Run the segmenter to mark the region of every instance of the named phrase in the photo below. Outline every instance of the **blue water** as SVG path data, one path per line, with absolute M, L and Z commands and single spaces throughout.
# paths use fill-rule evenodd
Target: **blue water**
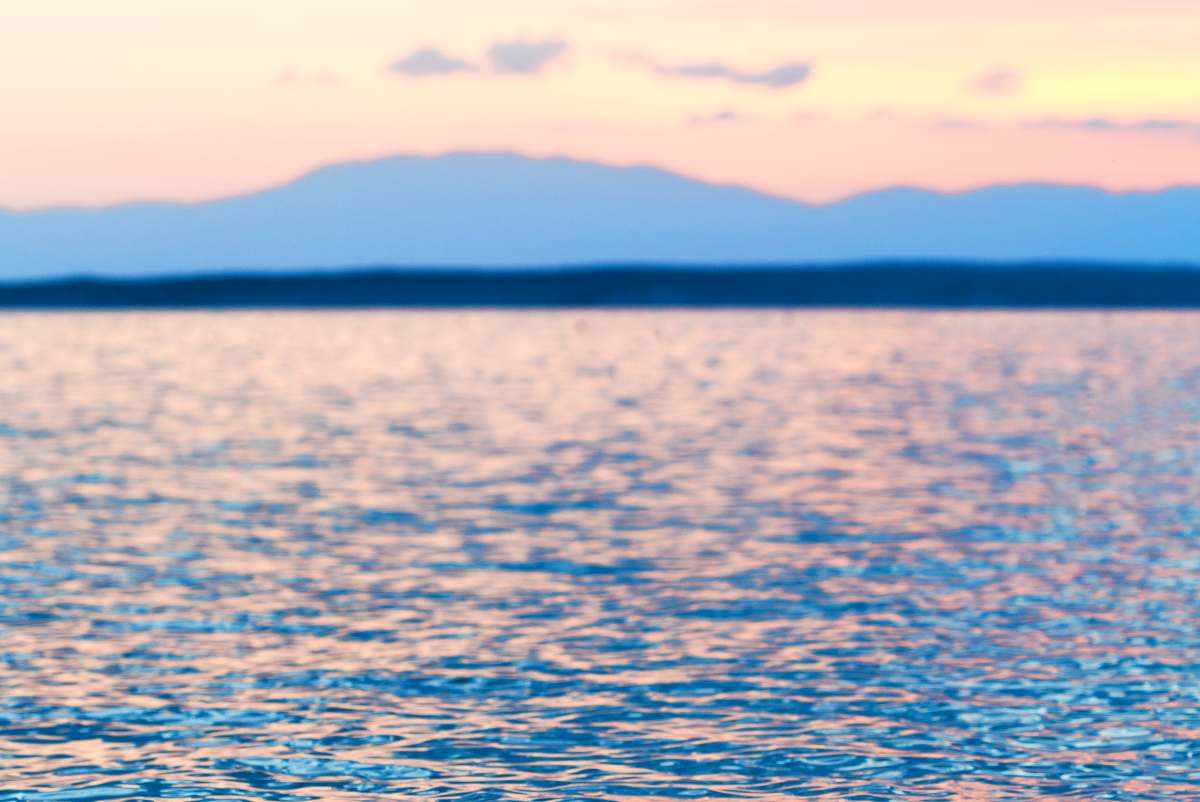
M 547 312 L 23 314 L 0 316 L 0 800 L 518 800 L 815 799 L 819 800 L 1200 799 L 1200 315 L 1178 314 Z

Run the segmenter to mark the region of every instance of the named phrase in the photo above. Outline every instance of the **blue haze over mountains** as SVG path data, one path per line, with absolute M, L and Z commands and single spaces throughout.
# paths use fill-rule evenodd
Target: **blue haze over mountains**
M 139 276 L 375 266 L 528 267 L 615 263 L 674 264 L 790 264 L 890 260 L 1020 261 L 1041 260 L 1129 263 L 1200 263 L 1200 187 L 1120 195 L 1089 188 L 1034 184 L 1004 186 L 951 195 L 913 189 L 886 189 L 828 205 L 809 205 L 738 188 L 712 185 L 653 168 L 619 168 L 565 159 L 532 159 L 507 153 L 461 153 L 432 158 L 405 156 L 321 168 L 288 185 L 254 194 L 195 204 L 143 203 L 105 208 L 0 213 L 0 279 L 34 279 L 76 275 Z

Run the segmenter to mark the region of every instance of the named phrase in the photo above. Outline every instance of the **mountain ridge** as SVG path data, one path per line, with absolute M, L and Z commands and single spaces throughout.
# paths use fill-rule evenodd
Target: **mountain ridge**
M 184 200 L 164 198 L 143 198 L 96 204 L 58 204 L 28 208 L 0 207 L 0 215 L 24 216 L 58 212 L 102 212 L 134 207 L 194 207 L 258 196 L 289 188 L 315 176 L 348 168 L 404 161 L 435 162 L 459 158 L 490 157 L 510 158 L 529 163 L 545 162 L 587 165 L 613 171 L 643 171 L 652 172 L 715 188 L 737 190 L 793 205 L 817 209 L 840 205 L 860 199 L 883 195 L 906 194 L 952 198 L 996 191 L 1045 189 L 1076 191 L 1111 197 L 1159 196 L 1166 194 L 1200 192 L 1200 184 L 1173 184 L 1153 189 L 1114 189 L 1083 183 L 1032 180 L 992 183 L 961 189 L 947 190 L 913 184 L 894 184 L 857 192 L 827 201 L 807 201 L 733 182 L 710 181 L 646 163 L 612 164 L 567 156 L 530 156 L 511 150 L 456 150 L 433 155 L 399 153 L 375 157 L 353 159 L 316 166 L 283 180 L 258 187 L 200 199 Z
M 563 157 L 531 158 L 512 153 L 460 152 L 433 157 L 403 155 L 324 166 L 271 189 L 200 202 L 144 201 L 105 207 L 60 207 L 31 211 L 0 211 L 0 279 L 49 278 L 73 275 L 128 276 L 315 269 L 325 265 L 354 266 L 538 267 L 580 264 L 650 263 L 735 265 L 886 261 L 1064 261 L 1164 264 L 1200 262 L 1200 186 L 1129 192 L 1037 182 L 998 185 L 956 194 L 910 187 L 885 188 L 828 204 L 808 204 L 734 185 L 710 184 L 651 166 L 615 167 Z

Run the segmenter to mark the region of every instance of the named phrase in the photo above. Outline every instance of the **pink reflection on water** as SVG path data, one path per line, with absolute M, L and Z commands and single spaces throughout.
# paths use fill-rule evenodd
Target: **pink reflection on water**
M 680 788 L 778 800 L 805 793 L 832 799 L 873 786 L 959 799 L 1078 798 L 1078 791 L 1168 794 L 1184 788 L 1180 742 L 1193 740 L 1196 574 L 1191 537 L 1200 412 L 1194 316 L 1181 314 L 649 313 L 311 313 L 11 315 L 0 319 L 0 511 L 11 543 L 2 567 L 4 725 L 0 727 L 0 769 L 22 790 L 58 789 L 57 776 L 162 780 L 253 797 L 274 781 L 334 799 L 423 791 L 444 798 L 501 787 L 534 799 L 540 781 L 557 797 L 669 799 Z

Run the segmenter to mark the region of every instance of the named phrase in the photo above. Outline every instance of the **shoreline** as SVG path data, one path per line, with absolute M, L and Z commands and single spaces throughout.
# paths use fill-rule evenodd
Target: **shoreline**
M 257 272 L 127 278 L 87 277 L 0 283 L 0 309 L 419 308 L 838 308 L 842 307 L 980 309 L 994 308 L 1071 309 L 1200 308 L 1200 268 L 1181 266 L 1117 266 L 1055 263 L 1002 265 L 900 263 L 838 266 L 700 267 L 621 266 L 520 269 L 433 269 L 379 268 L 267 273 Z

